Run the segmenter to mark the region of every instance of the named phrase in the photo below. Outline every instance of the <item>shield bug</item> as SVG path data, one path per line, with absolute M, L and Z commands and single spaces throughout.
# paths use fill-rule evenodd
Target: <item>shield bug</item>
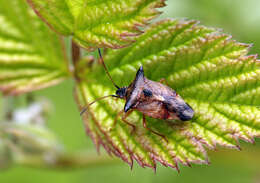
M 131 113 L 132 111 L 137 110 L 143 114 L 143 124 L 144 128 L 148 129 L 153 133 L 160 136 L 166 140 L 165 136 L 147 127 L 146 120 L 146 116 L 158 119 L 169 120 L 174 120 L 187 121 L 192 119 L 194 112 L 190 105 L 189 105 L 171 88 L 159 82 L 152 81 L 148 79 L 144 76 L 144 71 L 142 66 L 139 68 L 133 81 L 129 86 L 124 87 L 120 87 L 116 85 L 108 71 L 102 57 L 100 49 L 98 49 L 99 56 L 102 64 L 108 76 L 113 84 L 117 89 L 115 95 L 111 95 L 102 97 L 92 102 L 85 107 L 83 109 L 80 114 L 82 115 L 87 109 L 91 105 L 97 101 L 109 97 L 114 97 L 126 100 L 126 102 L 123 110 L 119 112 L 115 120 L 115 124 L 118 117 L 122 116 L 122 121 L 133 127 L 133 132 L 136 126 L 130 123 L 126 119 Z

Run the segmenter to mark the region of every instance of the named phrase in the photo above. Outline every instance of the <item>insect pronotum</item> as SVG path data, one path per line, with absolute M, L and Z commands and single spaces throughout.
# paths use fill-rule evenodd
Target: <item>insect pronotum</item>
M 110 95 L 99 98 L 84 107 L 80 114 L 81 115 L 86 111 L 89 106 L 100 100 L 104 99 L 108 97 L 114 97 L 126 100 L 126 102 L 123 110 L 118 113 L 117 117 L 120 116 L 122 117 L 122 121 L 133 127 L 133 133 L 135 129 L 135 125 L 129 123 L 126 119 L 131 113 L 134 110 L 140 111 L 143 115 L 143 124 L 144 128 L 148 129 L 153 133 L 160 136 L 166 140 L 165 136 L 147 127 L 145 115 L 156 119 L 171 120 L 175 120 L 186 121 L 191 120 L 194 115 L 194 112 L 190 105 L 189 105 L 171 88 L 159 82 L 152 81 L 148 79 L 144 76 L 144 71 L 142 66 L 139 68 L 133 81 L 129 86 L 125 87 L 121 87 L 117 86 L 110 75 L 102 57 L 100 49 L 98 49 L 99 56 L 106 73 L 113 84 L 117 89 L 115 95 Z M 117 119 L 116 117 L 115 122 L 116 124 Z

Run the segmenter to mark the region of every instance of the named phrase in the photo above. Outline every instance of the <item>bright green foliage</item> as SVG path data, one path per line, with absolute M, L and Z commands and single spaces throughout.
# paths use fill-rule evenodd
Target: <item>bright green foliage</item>
M 43 20 L 55 30 L 60 33 L 67 36 L 72 35 L 75 41 L 82 46 L 90 50 L 100 47 L 120 48 L 131 44 L 136 36 L 137 36 L 142 32 L 139 28 L 139 26 L 143 26 L 147 24 L 149 20 L 160 14 L 155 8 L 161 7 L 165 5 L 163 0 L 97 0 L 41 0 L 27 0 L 29 3 Z
M 62 40 L 44 24 L 24 1 L 18 0 L 13 0 L 6 2 L 6 0 L 0 0 L 0 89 L 6 94 L 11 94 L 13 95 L 50 86 L 59 82 L 68 76 L 68 69 L 66 65 L 66 59 L 63 51 Z
M 205 146 L 214 150 L 217 144 L 227 147 L 239 148 L 238 138 L 248 141 L 253 143 L 253 137 L 260 135 L 260 63 L 255 56 L 247 56 L 249 45 L 238 43 L 234 41 L 227 35 L 216 30 L 199 25 L 196 21 L 174 20 L 165 20 L 151 26 L 131 47 L 118 50 L 109 51 L 104 58 L 112 77 L 119 86 L 128 86 L 133 79 L 138 68 L 143 65 L 146 78 L 156 81 L 165 78 L 169 86 L 175 90 L 195 109 L 195 116 L 191 121 L 167 123 L 163 120 L 147 118 L 148 127 L 165 135 L 169 142 L 167 143 L 160 137 L 143 128 L 141 114 L 137 111 L 126 119 L 137 126 L 135 133 L 131 134 L 131 126 L 126 125 L 119 116 L 117 123 L 114 127 L 117 113 L 123 109 L 124 101 L 119 99 L 111 98 L 100 101 L 90 107 L 83 117 L 87 131 L 97 146 L 102 145 L 110 153 L 116 154 L 131 165 L 134 158 L 142 166 L 156 167 L 156 160 L 164 165 L 177 168 L 178 162 L 188 165 L 192 163 L 208 163 Z M 77 87 L 76 93 L 80 104 L 88 103 L 99 97 L 110 94 L 114 94 L 115 89 L 105 74 L 104 69 L 99 65 L 86 71 L 88 77 L 84 77 Z

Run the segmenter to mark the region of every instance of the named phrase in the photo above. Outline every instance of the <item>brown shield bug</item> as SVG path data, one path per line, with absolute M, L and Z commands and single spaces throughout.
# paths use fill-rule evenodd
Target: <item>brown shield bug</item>
M 125 87 L 118 87 L 114 82 L 107 69 L 103 59 L 101 53 L 100 49 L 98 49 L 99 56 L 106 72 L 113 84 L 117 88 L 116 95 L 111 95 L 102 97 L 98 99 L 84 107 L 80 114 L 82 115 L 87 109 L 91 105 L 97 101 L 109 97 L 114 97 L 126 100 L 124 108 L 121 112 L 119 112 L 115 120 L 116 123 L 118 117 L 122 115 L 122 121 L 133 127 L 133 132 L 135 129 L 135 125 L 129 123 L 126 119 L 134 109 L 135 110 L 140 111 L 143 115 L 143 127 L 160 136 L 166 140 L 165 136 L 147 127 L 145 115 L 157 119 L 170 120 L 174 120 L 187 121 L 192 119 L 194 112 L 190 105 L 187 104 L 174 90 L 167 86 L 159 82 L 152 81 L 146 78 L 144 75 L 143 67 L 141 66 L 137 72 L 134 80 L 129 86 Z

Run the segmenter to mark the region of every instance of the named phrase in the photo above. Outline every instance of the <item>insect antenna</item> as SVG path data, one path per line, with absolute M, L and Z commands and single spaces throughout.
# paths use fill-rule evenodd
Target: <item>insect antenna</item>
M 113 84 L 117 89 L 120 89 L 120 87 L 116 85 L 108 71 L 108 70 L 104 62 L 101 52 L 100 48 L 98 48 L 98 51 L 101 62 L 104 68 L 106 73 Z M 109 96 L 104 96 L 99 98 L 94 101 L 83 107 L 82 112 L 81 110 L 80 115 L 84 114 L 89 107 L 96 102 L 104 99 L 109 97 L 113 97 L 120 98 L 116 95 L 107 95 Z
M 109 96 L 105 96 L 101 97 L 90 103 L 81 110 L 80 115 L 84 114 L 89 107 L 96 102 L 104 99 L 110 97 L 117 97 L 118 99 L 118 96 L 114 95 L 107 95 Z
M 100 48 L 98 48 L 98 50 L 99 56 L 103 66 L 104 66 L 105 71 L 108 76 L 112 82 L 114 86 L 118 89 L 120 88 L 120 87 L 116 85 L 108 71 L 108 70 L 104 62 L 103 57 L 102 57 Z

